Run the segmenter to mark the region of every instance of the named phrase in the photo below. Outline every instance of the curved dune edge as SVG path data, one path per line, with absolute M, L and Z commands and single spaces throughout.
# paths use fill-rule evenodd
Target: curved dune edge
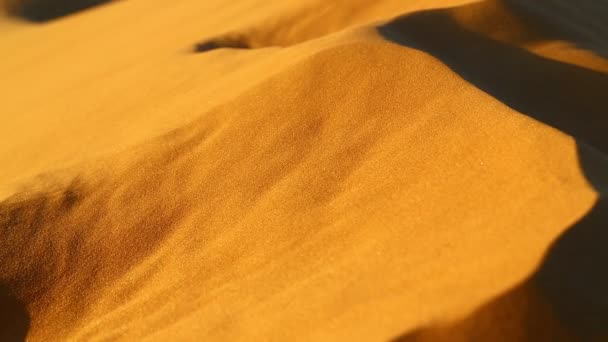
M 569 238 L 573 232 L 592 230 L 596 242 L 606 241 L 596 231 L 605 221 L 603 199 L 606 183 L 605 139 L 593 131 L 606 126 L 569 126 L 534 115 L 549 105 L 522 106 L 505 90 L 484 89 L 485 83 L 454 63 L 458 56 L 439 53 L 430 46 L 410 46 L 371 28 L 356 31 L 328 43 L 301 60 L 179 128 L 82 168 L 51 188 L 16 194 L 0 204 L 0 226 L 4 238 L 0 242 L 0 300 L 22 317 L 7 336 L 17 338 L 26 334 L 30 340 L 76 339 L 203 338 L 215 340 L 282 340 L 293 336 L 313 340 L 340 340 L 354 338 L 386 341 L 403 333 L 402 340 L 427 341 L 480 336 L 496 340 L 568 340 L 583 337 L 602 338 L 598 325 L 575 324 L 569 314 L 602 308 L 559 303 L 547 287 L 547 270 L 568 269 L 552 252 L 565 235 L 568 248 L 584 249 L 590 241 Z M 573 92 L 566 109 L 585 104 L 592 115 L 607 107 L 594 86 L 604 83 L 601 58 L 576 60 L 590 71 L 572 69 L 573 81 L 590 87 Z M 503 315 L 515 315 L 510 335 L 504 335 Z M 548 56 L 571 61 L 575 55 L 549 49 Z M 529 100 L 546 100 L 547 93 L 528 92 Z M 516 49 L 536 51 L 507 39 L 502 41 Z M 397 27 L 405 37 L 412 37 L 407 25 Z M 553 64 L 525 55 L 525 60 Z M 461 25 L 467 16 L 454 16 Z M 424 331 L 436 321 L 446 322 Z M 0 318 L 10 316 L 4 308 Z
M 233 32 L 228 32 L 216 37 L 201 41 L 195 45 L 195 51 L 204 52 L 218 48 L 260 48 L 278 46 L 289 46 L 315 39 L 349 28 L 368 25 L 383 20 L 389 19 L 397 14 L 410 13 L 417 11 L 462 5 L 474 2 L 477 0 L 455 0 L 447 2 L 443 0 L 409 1 L 387 0 L 372 1 L 362 0 L 336 0 L 332 1 L 312 0 L 310 1 L 302 1 L 302 5 L 295 10 L 287 11 L 279 16 L 275 15 L 261 20 L 247 27 L 240 28 Z
M 555 241 L 549 249 L 542 264 L 534 274 L 517 286 L 483 305 L 465 318 L 453 323 L 426 327 L 405 333 L 391 340 L 397 342 L 454 341 L 486 340 L 501 341 L 604 341 L 608 336 L 604 324 L 607 317 L 601 302 L 605 295 L 606 278 L 593 265 L 596 261 L 605 259 L 607 255 L 604 247 L 608 236 L 603 229 L 608 219 L 606 201 L 601 199 L 589 213 Z

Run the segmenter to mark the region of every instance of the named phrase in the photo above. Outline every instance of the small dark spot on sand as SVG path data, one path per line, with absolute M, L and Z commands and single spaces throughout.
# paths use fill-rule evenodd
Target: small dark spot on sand
M 194 46 L 194 52 L 198 53 L 203 52 L 207 52 L 212 50 L 224 48 L 237 49 L 251 49 L 251 47 L 244 39 L 231 37 L 232 38 L 223 37 L 221 38 L 216 38 L 205 41 L 199 43 Z

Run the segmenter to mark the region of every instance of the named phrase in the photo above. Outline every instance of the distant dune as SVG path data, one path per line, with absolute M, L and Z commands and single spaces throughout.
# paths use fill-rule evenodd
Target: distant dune
M 8 14 L 19 17 L 34 22 L 43 22 L 55 19 L 105 3 L 111 0 L 2 0 L 0 3 Z
M 0 173 L 0 341 L 179 340 L 238 341 L 606 341 L 608 337 L 608 275 L 603 269 L 607 260 L 608 114 L 605 1 L 498 1 L 403 0 L 199 1 L 126 0 L 80 12 L 103 1 L 4 1 L 9 16 L 0 19 L 1 82 Z

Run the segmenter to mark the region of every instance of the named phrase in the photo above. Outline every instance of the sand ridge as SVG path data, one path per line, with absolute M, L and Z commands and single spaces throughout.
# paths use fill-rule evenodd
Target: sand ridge
M 7 87 L 3 160 L 12 163 L 4 169 L 4 199 L 0 206 L 0 303 L 0 326 L 5 338 L 35 340 L 195 340 L 394 340 L 410 341 L 497 340 L 510 341 L 601 340 L 605 335 L 601 288 L 607 281 L 590 260 L 603 260 L 607 163 L 604 115 L 608 106 L 603 96 L 607 62 L 595 52 L 582 50 L 576 42 L 535 27 L 539 21 L 496 0 L 468 5 L 456 1 L 414 2 L 409 6 L 397 1 L 347 2 L 303 2 L 264 27 L 262 19 L 285 10 L 285 5 L 266 3 L 252 19 L 245 16 L 257 1 L 234 4 L 182 2 L 154 12 L 161 4 L 134 0 L 105 6 L 6 39 L 5 47 L 53 34 L 68 40 L 25 50 L 23 60 L 13 56 L 6 64 L 25 67 L 47 50 L 56 54 L 31 70 L 3 67 L 0 71 L 18 85 L 31 83 L 39 70 L 45 77 L 30 95 Z M 125 30 L 159 32 L 168 23 L 176 24 L 167 34 L 134 41 L 134 32 L 117 39 L 100 31 L 96 44 L 68 31 L 80 25 L 85 33 L 118 17 Z M 197 14 L 213 8 L 241 25 L 199 29 Z M 126 17 L 145 8 L 155 14 L 131 28 Z M 140 47 L 109 54 L 88 47 L 126 47 L 128 43 Z M 70 72 L 58 68 L 85 55 L 88 59 Z M 186 47 L 214 43 L 196 54 Z M 563 278 L 564 271 L 577 274 L 576 279 Z

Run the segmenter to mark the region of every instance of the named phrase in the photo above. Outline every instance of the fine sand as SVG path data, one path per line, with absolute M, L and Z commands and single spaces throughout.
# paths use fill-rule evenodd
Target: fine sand
M 73 0 L 3 0 L 0 27 L 0 341 L 172 341 L 607 341 L 608 331 L 608 101 L 608 2 L 601 0 L 485 0 L 293 0 L 178 0 L 77 1 Z

